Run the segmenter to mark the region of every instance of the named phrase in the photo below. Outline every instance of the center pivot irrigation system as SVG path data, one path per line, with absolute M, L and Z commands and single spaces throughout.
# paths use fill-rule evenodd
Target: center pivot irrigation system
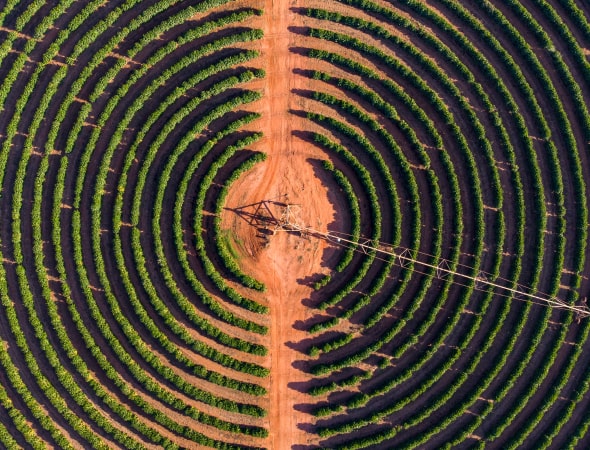
M 325 240 L 336 245 L 353 249 L 369 254 L 379 255 L 394 259 L 400 267 L 406 268 L 411 267 L 415 272 L 425 274 L 422 270 L 434 269 L 437 278 L 442 279 L 452 276 L 453 284 L 464 285 L 460 280 L 473 282 L 475 290 L 483 290 L 487 288 L 495 289 L 497 295 L 508 297 L 521 301 L 528 301 L 558 309 L 574 311 L 578 319 L 590 316 L 590 311 L 584 297 L 581 304 L 569 304 L 560 299 L 539 291 L 535 291 L 523 285 L 517 284 L 510 280 L 481 271 L 472 276 L 474 269 L 467 265 L 455 264 L 455 270 L 450 261 L 425 253 L 399 246 L 395 247 L 391 245 L 370 239 L 352 240 L 352 236 L 345 233 L 329 231 L 322 231 L 306 225 L 301 218 L 301 205 L 289 203 L 287 194 L 280 197 L 286 201 L 264 200 L 256 203 L 232 210 L 251 225 L 256 227 L 260 234 L 267 239 L 271 235 L 281 231 L 297 233 L 304 237 L 311 237 Z

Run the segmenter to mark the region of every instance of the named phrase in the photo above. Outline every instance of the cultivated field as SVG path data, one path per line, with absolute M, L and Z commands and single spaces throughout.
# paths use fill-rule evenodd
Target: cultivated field
M 154 448 L 289 449 L 590 448 L 590 318 L 583 314 L 589 294 L 588 199 L 590 192 L 590 5 L 576 0 L 289 0 L 29 0 L 0 2 L 0 448 Z M 571 306 L 557 309 L 542 299 Z

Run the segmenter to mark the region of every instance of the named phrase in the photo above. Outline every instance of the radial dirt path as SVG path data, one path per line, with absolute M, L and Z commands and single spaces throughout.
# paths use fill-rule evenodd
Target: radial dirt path
M 290 109 L 301 109 L 301 99 L 291 90 L 308 88 L 308 79 L 293 73 L 293 69 L 305 67 L 304 57 L 289 50 L 295 45 L 296 34 L 289 32 L 289 27 L 302 25 L 302 18 L 290 9 L 297 6 L 297 1 L 279 0 L 267 0 L 263 17 L 265 35 L 261 48 L 267 74 L 263 85 L 264 97 L 257 105 L 262 115 L 259 124 L 265 136 L 257 149 L 266 153 L 269 158 L 233 184 L 226 201 L 226 208 L 238 208 L 264 200 L 275 200 L 286 203 L 302 205 L 299 216 L 304 223 L 318 229 L 340 229 L 335 211 L 340 208 L 333 203 L 340 201 L 328 191 L 326 175 L 317 160 L 327 158 L 322 152 L 299 137 L 293 135 L 293 131 L 306 130 L 305 119 L 289 113 Z M 263 297 L 270 306 L 270 369 L 269 439 L 267 446 L 274 450 L 292 449 L 296 446 L 310 444 L 311 435 L 305 432 L 301 425 L 310 422 L 311 416 L 299 410 L 296 405 L 309 402 L 309 397 L 292 386 L 307 379 L 306 374 L 292 364 L 306 359 L 305 355 L 292 347 L 307 337 L 305 332 L 294 328 L 296 322 L 307 318 L 307 310 L 302 301 L 311 295 L 310 277 L 327 272 L 335 256 L 325 243 L 316 239 L 307 240 L 296 235 L 280 232 L 271 237 L 267 245 L 257 236 L 256 229 L 238 216 L 225 210 L 222 227 L 231 231 L 237 249 L 241 254 L 240 263 L 242 270 L 266 284 L 267 290 Z

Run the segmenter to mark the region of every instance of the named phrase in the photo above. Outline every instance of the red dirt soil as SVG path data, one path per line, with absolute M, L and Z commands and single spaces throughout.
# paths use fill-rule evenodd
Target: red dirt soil
M 289 113 L 289 108 L 297 108 L 301 98 L 292 93 L 292 89 L 306 88 L 310 80 L 293 73 L 293 69 L 305 67 L 303 56 L 290 51 L 297 35 L 288 31 L 288 27 L 301 25 L 302 17 L 289 9 L 297 3 L 284 0 L 267 0 L 263 18 L 265 35 L 261 48 L 267 72 L 263 87 L 265 97 L 256 105 L 263 116 L 258 124 L 265 135 L 257 149 L 266 153 L 269 158 L 233 184 L 226 202 L 226 208 L 238 208 L 265 200 L 273 200 L 293 204 L 304 204 L 299 215 L 305 224 L 324 231 L 329 226 L 339 228 L 335 221 L 335 209 L 328 199 L 327 188 L 317 176 L 309 159 L 327 159 L 320 150 L 292 134 L 293 130 L 305 130 L 304 119 Z M 280 232 L 271 237 L 267 247 L 256 234 L 256 229 L 234 213 L 225 210 L 221 227 L 230 230 L 241 255 L 240 264 L 243 271 L 264 283 L 268 290 L 262 295 L 270 309 L 271 329 L 269 354 L 270 376 L 269 435 L 268 447 L 272 449 L 289 449 L 298 444 L 306 445 L 317 439 L 299 428 L 298 424 L 309 422 L 310 416 L 295 409 L 296 404 L 309 402 L 307 395 L 290 388 L 289 383 L 304 381 L 308 376 L 291 364 L 303 357 L 301 353 L 287 346 L 287 342 L 300 342 L 307 334 L 292 327 L 296 321 L 306 319 L 307 311 L 301 300 L 309 297 L 312 289 L 301 280 L 310 276 L 328 272 L 324 262 L 330 252 L 325 242 L 315 239 L 307 240 L 296 235 Z

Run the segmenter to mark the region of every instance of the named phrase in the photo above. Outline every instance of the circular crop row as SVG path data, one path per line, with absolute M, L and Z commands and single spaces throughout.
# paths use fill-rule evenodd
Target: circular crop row
M 267 352 L 268 306 L 241 296 L 225 280 L 237 278 L 214 254 L 215 222 L 205 211 L 215 212 L 227 186 L 265 155 L 247 149 L 261 137 L 255 125 L 259 115 L 253 106 L 262 94 L 249 86 L 265 76 L 255 47 L 263 32 L 254 26 L 261 10 L 224 0 L 201 2 L 170 1 L 8 2 L 0 11 L 2 43 L 0 50 L 0 186 L 1 190 L 0 341 L 0 441 L 5 447 L 114 448 L 180 447 L 259 448 L 268 432 L 264 425 L 267 368 L 262 365 Z
M 305 324 L 310 336 L 302 344 L 307 350 L 309 408 L 322 448 L 582 448 L 588 444 L 589 320 L 570 311 L 554 309 L 527 296 L 535 293 L 583 307 L 587 293 L 587 248 L 590 115 L 586 106 L 590 98 L 589 67 L 584 48 L 588 45 L 590 12 L 568 1 L 458 2 L 341 0 L 328 2 L 309 1 L 298 12 L 304 25 L 298 31 L 298 51 L 307 58 L 298 76 L 307 77 L 309 89 L 298 92 L 308 121 L 307 140 L 328 155 L 324 168 L 333 176 L 333 189 L 349 203 L 351 220 L 348 231 L 332 234 L 342 246 L 340 264 L 316 283 L 312 300 L 318 312 Z M 493 288 L 491 282 L 508 289 Z

